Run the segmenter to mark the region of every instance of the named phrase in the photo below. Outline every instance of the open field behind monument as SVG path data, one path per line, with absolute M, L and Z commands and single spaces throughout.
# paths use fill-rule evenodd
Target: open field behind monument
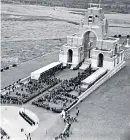
M 71 13 L 71 12 L 75 10 L 78 11 L 78 9 L 71 8 L 57 7 L 59 8 L 41 6 L 29 5 L 20 5 L 2 4 L 2 31 L 1 29 L 2 36 L 1 34 L 2 41 L 1 45 L 2 59 L 2 65 L 3 67 L 9 65 L 13 63 L 20 63 L 31 59 L 36 57 L 40 55 L 43 55 L 47 53 L 52 52 L 59 49 L 66 41 L 65 37 L 79 31 L 79 24 L 84 15 Z M 123 36 L 125 36 L 130 33 L 130 14 L 119 14 L 110 13 L 106 14 L 106 16 L 109 20 L 110 28 L 110 35 L 113 36 L 116 34 L 120 34 Z M 81 10 L 80 8 L 81 13 L 84 13 L 85 10 Z

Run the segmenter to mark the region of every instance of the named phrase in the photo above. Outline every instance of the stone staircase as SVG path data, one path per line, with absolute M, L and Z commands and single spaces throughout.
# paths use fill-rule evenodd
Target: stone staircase
M 88 68 L 91 63 L 91 60 L 89 59 L 85 59 L 81 66 L 80 65 L 79 69 L 84 70 Z

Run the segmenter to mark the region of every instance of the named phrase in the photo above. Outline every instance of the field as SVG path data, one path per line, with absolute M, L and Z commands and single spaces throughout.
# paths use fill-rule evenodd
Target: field
M 85 8 L 85 9 L 89 7 L 90 0 L 48 0 L 50 1 L 46 0 L 2 0 L 3 3 L 19 4 L 36 5 L 51 6 L 69 7 L 78 8 Z M 101 4 L 104 9 L 104 10 L 109 11 L 122 12 L 126 13 L 130 12 L 130 1 L 128 0 L 115 0 L 117 1 L 111 0 L 104 0 L 106 1 L 101 1 Z M 99 0 L 93 0 L 95 1 L 91 1 L 94 3 L 99 3 Z
M 55 51 L 60 49 L 63 44 L 66 43 L 66 39 L 67 35 L 70 35 L 76 32 L 78 32 L 80 22 L 83 17 L 84 11 L 86 10 L 82 9 L 78 9 L 61 7 L 50 7 L 31 5 L 20 5 L 2 4 L 2 12 L 1 19 L 2 17 L 1 38 L 2 40 L 1 45 L 2 63 L 2 67 L 10 65 L 14 63 L 18 63 L 18 64 L 34 58 L 38 56 L 43 55 L 47 53 Z M 107 13 L 106 16 L 109 20 L 110 26 L 110 35 L 113 36 L 116 34 L 120 34 L 123 36 L 125 36 L 130 33 L 130 14 L 123 14 Z

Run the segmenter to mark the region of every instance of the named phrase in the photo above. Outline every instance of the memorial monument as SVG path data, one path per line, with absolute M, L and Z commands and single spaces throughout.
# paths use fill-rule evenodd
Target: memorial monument
M 86 12 L 83 21 L 80 25 L 79 32 L 70 36 L 67 36 L 67 44 L 63 45 L 59 55 L 59 61 L 63 63 L 65 67 L 67 64 L 71 65 L 71 69 L 72 69 L 81 63 L 83 64 L 78 68 L 82 69 L 86 69 L 91 63 L 91 66 L 96 68 L 98 67 L 102 67 L 106 69 L 110 70 L 117 66 L 119 64 L 124 61 L 124 50 L 121 49 L 121 45 L 119 43 L 119 38 L 109 37 L 108 32 L 109 34 L 109 28 L 108 21 L 103 12 L 103 8 L 100 8 L 100 4 L 91 4 L 87 11 Z

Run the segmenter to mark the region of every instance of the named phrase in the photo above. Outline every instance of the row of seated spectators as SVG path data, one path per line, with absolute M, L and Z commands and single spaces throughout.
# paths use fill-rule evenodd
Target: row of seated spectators
M 6 132 L 0 127 L 1 139 L 1 140 L 6 137 L 7 139 L 11 139 L 10 138 Z
M 28 86 L 30 87 L 27 88 L 29 93 L 28 96 L 28 98 L 23 98 L 23 103 L 25 103 L 31 99 L 42 93 L 48 89 L 56 85 L 62 81 L 54 77 L 48 79 L 45 79 L 47 80 L 43 82 L 45 83 L 37 81 L 34 81 L 30 83 L 29 84 Z
M 36 86 L 38 85 L 38 81 L 32 81 L 34 82 L 30 81 L 28 84 L 24 85 L 21 85 L 21 90 L 18 90 L 20 91 L 12 94 L 18 95 L 16 96 L 10 95 L 10 92 L 8 92 L 4 95 L 1 94 L 1 103 L 16 104 L 20 104 L 28 102 L 30 100 L 43 92 L 48 89 L 52 87 L 60 82 L 60 80 L 56 78 L 48 78 L 50 79 L 46 79 L 48 80 L 44 82 L 46 83 L 40 83 L 39 82 L 40 86 Z M 23 92 L 23 88 L 25 88 L 25 86 L 27 90 L 25 91 L 29 93 L 28 94 L 24 93 Z M 31 87 L 35 87 L 36 88 L 31 88 Z M 21 98 L 22 96 L 22 100 Z
M 2 94 L 0 95 L 1 101 L 0 99 L 2 105 L 3 104 L 22 104 L 21 101 L 22 100 L 18 98 L 13 96 L 5 95 L 7 94 L 3 95 Z
M 25 120 L 32 126 L 33 125 L 35 125 L 35 121 L 32 120 L 25 112 L 21 111 L 19 111 L 19 115 Z
M 90 74 L 94 72 L 94 70 L 90 70 L 90 68 L 81 73 L 78 73 L 78 76 L 74 78 L 72 78 L 69 80 L 65 80 L 57 86 L 53 88 L 53 89 L 49 91 L 45 94 L 39 98 L 33 101 L 32 104 L 33 104 L 40 107 L 46 108 L 47 110 L 51 110 L 55 112 L 60 112 L 64 109 L 66 110 L 70 108 L 73 104 L 77 102 L 78 100 L 77 96 L 73 95 L 70 94 L 70 92 L 75 90 L 76 89 L 78 85 L 80 85 L 82 80 L 89 76 Z M 51 107 L 50 104 L 51 103 L 60 105 L 56 108 L 57 107 Z M 60 99 L 60 103 L 59 101 Z M 61 103 L 62 101 L 62 105 Z
M 51 69 L 47 71 L 46 72 L 41 74 L 39 80 L 39 82 L 44 82 L 48 79 L 53 76 L 55 76 L 56 73 L 60 71 L 61 71 L 66 68 L 66 67 L 61 64 L 59 66 L 54 69 Z
M 32 104 L 37 106 L 38 107 L 42 107 L 48 110 L 50 110 L 56 113 L 61 113 L 62 109 L 61 108 L 51 107 L 50 108 L 49 104 L 45 103 L 40 103 L 36 101 L 33 101 Z
M 31 103 L 34 104 L 38 106 L 41 106 L 48 109 L 48 108 L 53 111 L 57 112 L 61 112 L 61 110 L 69 104 L 71 103 L 76 99 L 78 98 L 74 95 L 69 94 L 69 92 L 73 91 L 75 87 L 74 83 L 70 82 L 72 81 L 64 80 L 62 83 L 55 87 L 51 90 L 49 91 L 41 97 Z M 55 107 L 51 107 L 50 108 L 49 103 L 58 104 L 59 104 L 59 102 L 61 103 L 62 101 L 62 104 L 58 106 L 61 106 L 57 108 Z
M 52 111 L 56 113 L 61 113 L 61 112 L 63 109 L 63 107 L 60 108 L 58 107 L 59 108 L 55 107 L 49 106 L 49 103 L 45 102 L 40 102 L 37 100 L 36 100 L 32 102 L 32 104 L 37 106 L 38 107 L 42 107 L 48 110 Z M 74 105 L 78 100 L 78 98 L 76 98 L 73 102 L 72 100 L 68 106 L 65 106 L 65 109 L 66 111 Z
M 19 80 L 15 82 L 11 85 L 8 86 L 3 89 L 3 91 L 7 91 L 6 92 L 5 94 L 0 94 L 0 99 L 1 97 L 0 103 L 3 104 L 21 104 L 21 98 L 14 96 L 10 96 L 11 92 L 12 92 L 19 87 L 17 86 L 20 85 L 21 81 L 21 79 L 19 79 Z
M 62 81 L 54 77 L 49 77 L 45 79 L 44 80 L 44 81 L 39 80 L 37 81 L 33 80 L 35 81 L 30 81 L 27 86 L 29 92 L 31 93 L 35 93 L 37 91 L 49 86 L 51 87 L 55 85 L 56 82 L 56 84 L 61 82 Z

